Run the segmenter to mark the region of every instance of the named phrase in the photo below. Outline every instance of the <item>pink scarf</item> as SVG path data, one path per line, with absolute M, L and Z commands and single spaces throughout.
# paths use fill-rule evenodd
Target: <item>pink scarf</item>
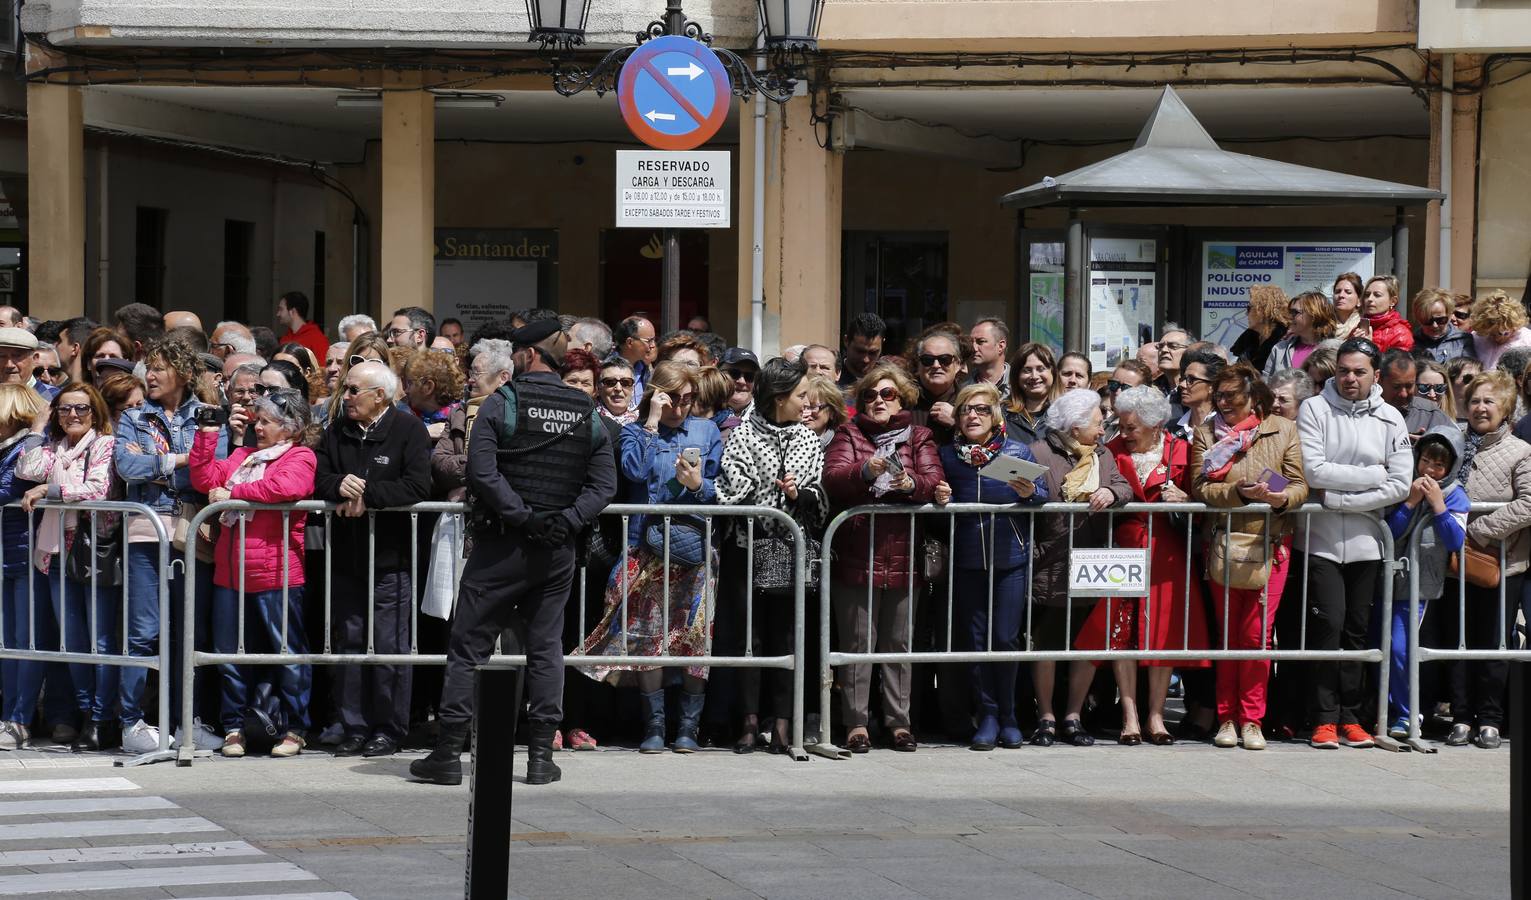
M 1220 482 L 1225 480 L 1234 464 L 1248 449 L 1255 439 L 1260 420 L 1253 413 L 1235 425 L 1229 426 L 1220 412 L 1212 420 L 1213 433 L 1217 443 L 1206 452 L 1203 461 L 1203 474 L 1207 479 Z

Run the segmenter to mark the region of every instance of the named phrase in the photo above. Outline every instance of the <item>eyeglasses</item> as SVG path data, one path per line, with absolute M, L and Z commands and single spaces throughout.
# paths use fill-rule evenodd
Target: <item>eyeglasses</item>
M 992 415 L 993 411 L 993 406 L 986 404 L 968 404 L 958 409 L 959 415 L 966 416 L 974 415 L 987 417 Z
M 678 395 L 675 399 L 675 403 L 677 407 L 691 406 L 695 400 L 695 393 L 691 392 Z
M 657 343 L 657 339 L 653 337 L 642 338 L 642 337 L 635 336 L 631 339 L 637 340 L 648 346 L 655 346 Z
M 1448 389 L 1448 385 L 1444 384 L 1416 384 L 1416 392 L 1422 395 L 1431 396 L 1444 396 Z
M 1194 376 L 1183 373 L 1178 376 L 1179 383 L 1194 384 L 1211 384 L 1214 382 L 1210 379 Z
M 825 408 L 825 404 L 819 404 L 816 403 L 812 404 L 804 404 L 803 409 L 804 413 L 812 414 L 816 414 L 821 410 Z
M 942 368 L 946 368 L 951 366 L 956 361 L 957 357 L 951 354 L 942 354 L 938 355 L 922 354 L 918 358 L 921 365 L 928 368 L 938 366 Z
M 890 387 L 879 389 L 869 389 L 861 393 L 860 400 L 862 405 L 869 405 L 880 399 L 885 402 L 892 402 L 900 398 L 898 390 Z
M 1451 313 L 1451 317 L 1459 321 L 1468 321 L 1471 317 L 1471 308 L 1458 308 Z
M 753 383 L 756 377 L 756 373 L 751 370 L 747 370 L 736 368 L 730 368 L 723 370 L 731 379 L 748 383 Z
M 1157 345 L 1160 350 L 1176 350 L 1183 349 L 1189 345 L 1184 342 L 1172 342 L 1160 341 Z
M 210 344 L 209 347 L 210 352 L 216 353 L 220 347 L 228 351 L 232 351 L 234 348 L 232 344 L 225 342 L 216 342 Z
M 1123 382 L 1113 379 L 1107 381 L 1106 386 L 1108 393 L 1117 393 L 1128 388 L 1129 386 Z
M 83 418 L 93 413 L 92 407 L 87 404 L 64 404 L 58 406 L 57 410 L 60 416 L 72 415 L 78 417 Z
M 390 328 L 385 333 L 386 337 L 392 338 L 396 340 L 404 335 L 411 333 L 415 329 L 407 328 Z
M 614 388 L 618 386 L 629 389 L 635 384 L 635 379 L 628 377 L 605 377 L 600 379 L 600 384 L 607 388 Z
M 1429 322 L 1434 326 L 1439 327 L 1447 325 L 1451 320 L 1453 316 L 1440 316 L 1436 317 L 1430 317 Z
M 1245 395 L 1241 392 L 1237 391 L 1222 391 L 1213 393 L 1213 400 L 1216 402 L 1232 402 L 1240 399 Z

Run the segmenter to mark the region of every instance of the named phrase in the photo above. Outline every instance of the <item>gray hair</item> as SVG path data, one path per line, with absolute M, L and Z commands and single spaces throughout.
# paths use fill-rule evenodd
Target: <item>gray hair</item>
M 496 375 L 502 372 L 514 372 L 513 358 L 514 354 L 513 346 L 510 341 L 499 339 L 482 339 L 471 347 L 469 355 L 474 361 L 483 356 L 489 368 L 487 375 Z
M 808 345 L 806 344 L 794 344 L 783 349 L 780 357 L 790 362 L 794 362 L 798 360 Z
M 1313 388 L 1312 381 L 1306 373 L 1298 369 L 1288 368 L 1276 372 L 1266 379 L 1267 385 L 1273 392 L 1280 389 L 1289 387 L 1292 391 L 1294 399 L 1299 403 L 1311 396 Z
M 567 330 L 572 344 L 581 345 L 590 344 L 590 351 L 598 360 L 602 360 L 611 354 L 614 346 L 612 331 L 602 320 L 595 318 L 580 318 Z
M 633 371 L 633 364 L 620 355 L 614 355 L 601 361 L 600 366 L 602 370 L 609 368 L 616 368 L 631 372 Z
M 329 345 L 329 350 L 337 351 L 343 354 L 347 351 L 350 345 L 349 341 L 342 340 L 333 342 Z
M 956 355 L 961 356 L 962 352 L 962 344 L 961 337 L 953 332 L 945 331 L 936 331 L 922 338 L 917 342 L 915 356 L 923 355 L 927 344 L 932 340 L 941 339 L 948 341 L 953 347 Z
M 295 439 L 301 439 L 305 431 L 312 422 L 312 410 L 299 391 L 288 389 L 278 389 L 258 398 L 254 404 L 255 415 L 265 415 L 291 431 Z
M 1161 427 L 1171 418 L 1172 412 L 1168 397 L 1156 388 L 1148 385 L 1143 385 L 1130 388 L 1117 394 L 1114 404 L 1114 408 L 1118 417 L 1129 412 L 1137 417 L 1144 426 L 1155 428 Z
M 1050 404 L 1046 412 L 1045 423 L 1049 430 L 1067 433 L 1074 428 L 1086 425 L 1091 419 L 1093 412 L 1098 411 L 1101 400 L 1099 393 L 1083 388 L 1079 388 L 1065 392 Z
M 386 363 L 376 360 L 367 360 L 350 368 L 351 373 L 359 372 L 368 380 L 370 388 L 380 388 L 384 390 L 385 395 L 390 401 L 397 396 L 399 387 L 399 378 Z
M 267 365 L 264 361 L 260 362 L 252 362 L 240 364 L 230 374 L 229 382 L 231 382 L 242 374 L 247 374 L 252 376 L 258 381 L 261 373 Z
M 353 314 L 340 319 L 337 325 L 337 330 L 340 337 L 344 338 L 349 329 L 356 326 L 364 326 L 368 331 L 377 332 L 377 324 L 370 316 L 363 314 Z
M 232 353 L 238 353 L 256 355 L 257 351 L 257 346 L 246 326 L 241 322 L 229 320 L 218 323 L 210 334 L 215 334 L 228 326 L 232 326 L 221 342 L 229 345 Z

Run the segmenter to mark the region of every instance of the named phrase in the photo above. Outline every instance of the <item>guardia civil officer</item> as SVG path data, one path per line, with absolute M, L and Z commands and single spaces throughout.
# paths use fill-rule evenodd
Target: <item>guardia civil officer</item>
M 462 778 L 459 755 L 471 726 L 477 668 L 489 658 L 497 638 L 516 617 L 525 622 L 529 734 L 527 783 L 544 784 L 560 779 L 560 770 L 552 761 L 552 739 L 562 716 L 564 669 L 561 641 L 564 611 L 575 569 L 575 538 L 616 495 L 617 477 L 613 447 L 588 395 L 563 385 L 556 372 L 568 342 L 556 319 L 529 323 L 513 332 L 515 379 L 483 401 L 469 436 L 467 470 L 475 540 L 460 582 L 459 600 L 453 619 L 440 709 L 440 735 L 434 753 L 410 765 L 414 777 L 440 784 L 458 785 Z M 503 709 L 496 714 L 517 715 L 519 710 Z

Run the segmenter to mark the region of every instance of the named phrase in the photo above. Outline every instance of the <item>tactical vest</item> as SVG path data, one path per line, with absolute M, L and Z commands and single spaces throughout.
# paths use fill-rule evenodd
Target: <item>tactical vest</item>
M 577 389 L 518 378 L 498 391 L 507 406 L 496 452 L 500 471 L 525 504 L 534 511 L 569 509 L 582 490 L 591 453 L 604 432 L 591 399 Z

